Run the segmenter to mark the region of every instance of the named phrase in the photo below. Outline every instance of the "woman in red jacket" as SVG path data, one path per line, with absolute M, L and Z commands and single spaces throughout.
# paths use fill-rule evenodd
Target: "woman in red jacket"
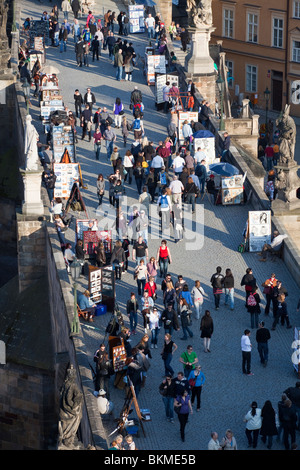
M 151 296 L 153 300 L 155 302 L 156 298 L 157 300 L 157 295 L 156 293 L 157 287 L 155 282 L 153 276 L 151 276 L 150 275 L 149 280 L 145 285 L 144 290 L 147 290 L 150 298 Z

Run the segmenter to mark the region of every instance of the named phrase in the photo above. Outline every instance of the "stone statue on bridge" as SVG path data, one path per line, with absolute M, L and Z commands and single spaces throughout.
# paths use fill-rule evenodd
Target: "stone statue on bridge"
M 32 123 L 32 117 L 28 114 L 26 117 L 24 135 L 24 151 L 26 159 L 25 164 L 25 170 L 37 171 L 39 168 L 39 159 L 38 152 L 37 143 L 39 139 L 39 135 L 36 129 Z
M 67 370 L 65 382 L 62 388 L 60 397 L 59 430 L 59 436 L 60 446 L 64 446 L 70 449 L 74 448 L 74 442 L 76 434 L 82 418 L 82 413 L 83 395 L 76 382 L 76 371 L 72 365 Z
M 290 105 L 286 105 L 282 115 L 276 121 L 276 125 L 279 132 L 279 151 L 280 155 L 279 160 L 279 164 L 286 164 L 294 162 L 294 157 L 296 138 L 296 126 L 293 118 L 289 115 L 290 109 Z
M 188 23 L 191 28 L 195 28 L 197 29 L 204 26 L 212 26 L 212 0 L 187 0 Z

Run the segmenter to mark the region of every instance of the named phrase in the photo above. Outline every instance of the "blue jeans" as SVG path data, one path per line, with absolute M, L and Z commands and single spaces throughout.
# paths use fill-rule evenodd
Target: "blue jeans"
M 157 328 L 151 330 L 151 344 L 157 345 L 159 330 L 158 326 Z
M 200 191 L 203 195 L 205 188 L 205 178 L 199 178 L 200 190 Z
M 251 318 L 251 327 L 252 329 L 257 328 L 258 328 L 258 318 L 259 314 L 256 312 L 250 314 Z
M 271 157 L 266 157 L 267 165 L 267 171 L 268 171 L 272 170 L 273 166 L 273 158 Z
M 63 13 L 64 15 L 64 19 L 67 19 L 68 21 L 68 11 L 64 11 Z
M 130 329 L 131 331 L 135 330 L 137 326 L 138 320 L 137 312 L 132 311 L 132 313 L 131 311 L 129 315 L 130 325 Z
M 113 141 L 106 141 L 107 157 L 110 161 L 110 159 L 113 149 Z
M 187 339 L 188 334 L 191 338 L 193 337 L 193 333 L 188 326 L 183 327 L 182 325 L 183 337 L 184 339 Z
M 101 145 L 94 144 L 94 148 L 96 155 L 96 160 L 99 160 L 100 159 L 100 155 Z
M 138 291 L 138 295 L 143 295 L 145 285 L 146 281 L 146 279 L 137 279 Z
M 167 357 L 168 358 L 164 359 L 165 373 L 166 376 L 169 373 L 171 373 L 172 377 L 174 375 L 174 371 L 170 364 L 173 357 L 172 353 L 168 353 Z
M 67 48 L 67 41 L 65 40 L 61 40 L 60 43 L 60 52 L 64 52 L 62 51 L 66 52 Z
M 228 303 L 228 299 L 230 302 L 230 308 L 233 309 L 234 307 L 234 288 L 225 288 L 225 305 L 229 304 Z
M 159 258 L 160 273 L 160 277 L 164 278 L 167 274 L 168 270 L 168 258 Z
M 59 31 L 58 31 L 54 33 L 54 45 L 57 46 L 59 45 Z
M 144 265 L 146 265 L 146 256 L 142 256 L 144 257 L 136 257 L 136 263 L 137 267 L 139 265 L 141 260 L 143 259 L 144 261 Z
M 148 27 L 148 38 L 151 39 L 155 37 L 154 28 L 155 27 Z
M 173 419 L 174 417 L 174 398 L 169 396 L 164 396 L 163 399 L 164 404 L 166 413 L 166 417 L 169 419 Z
M 192 206 L 192 210 L 194 213 L 195 209 L 195 194 L 193 193 L 188 193 L 186 197 L 186 203 Z
M 116 75 L 116 79 L 119 81 L 122 80 L 123 68 L 122 66 L 118 66 L 117 69 Z

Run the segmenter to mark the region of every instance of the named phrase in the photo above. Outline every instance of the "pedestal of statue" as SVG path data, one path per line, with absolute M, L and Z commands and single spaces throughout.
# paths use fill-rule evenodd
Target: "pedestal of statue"
M 272 203 L 272 209 L 275 215 L 283 215 L 288 213 L 292 211 L 296 211 L 300 213 L 300 200 L 297 196 L 297 191 L 300 187 L 300 179 L 297 173 L 300 166 L 293 160 L 287 163 L 280 163 L 275 167 L 277 171 L 277 176 L 275 182 L 275 188 L 277 188 L 277 197 Z
M 217 28 L 211 26 L 207 26 L 203 25 L 203 26 L 193 29 L 189 29 L 191 36 L 191 49 L 190 53 L 186 56 L 185 63 L 185 67 L 188 74 L 196 74 L 209 75 L 215 73 L 214 62 L 209 53 L 209 44 L 212 32 Z
M 42 170 L 28 170 L 20 168 L 20 172 L 22 176 L 24 185 L 24 200 L 22 206 L 22 214 L 27 215 L 35 215 L 40 216 L 44 215 L 44 206 L 41 197 L 41 184 Z

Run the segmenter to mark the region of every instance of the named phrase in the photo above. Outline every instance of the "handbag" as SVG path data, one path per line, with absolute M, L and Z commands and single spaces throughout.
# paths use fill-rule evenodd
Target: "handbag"
M 181 406 L 174 406 L 174 412 L 177 414 L 181 413 L 180 412 Z
M 119 113 L 119 115 L 124 115 L 124 110 L 121 110 Z
M 195 386 L 196 382 L 196 379 L 191 378 L 189 381 L 189 386 L 190 384 L 191 389 Z

